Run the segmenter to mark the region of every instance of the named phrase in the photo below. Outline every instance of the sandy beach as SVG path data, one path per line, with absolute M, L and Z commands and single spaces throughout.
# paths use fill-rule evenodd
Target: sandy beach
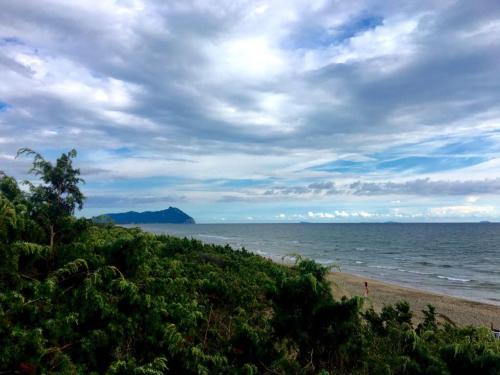
M 429 304 L 434 305 L 438 314 L 444 315 L 459 325 L 490 326 L 492 323 L 495 328 L 500 328 L 500 306 L 483 303 L 437 294 L 430 292 L 404 287 L 367 278 L 353 275 L 342 272 L 333 272 L 328 276 L 332 284 L 332 288 L 334 296 L 339 298 L 344 295 L 349 297 L 355 295 L 364 296 L 365 292 L 364 282 L 367 281 L 369 292 L 368 306 L 373 306 L 376 311 L 380 311 L 383 306 L 389 304 L 393 304 L 403 299 L 409 302 L 415 317 L 415 322 L 420 321 L 424 315 L 420 312 Z

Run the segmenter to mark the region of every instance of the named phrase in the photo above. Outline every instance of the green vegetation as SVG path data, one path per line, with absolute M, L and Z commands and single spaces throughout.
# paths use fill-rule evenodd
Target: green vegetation
M 165 374 L 500 374 L 500 342 L 487 330 L 436 323 L 434 308 L 429 307 L 424 322 L 414 328 L 410 308 L 406 302 L 386 307 L 381 313 L 362 310 L 363 298 L 335 300 L 325 277 L 328 270 L 309 260 L 299 260 L 294 267 L 281 266 L 246 251 L 205 244 L 198 241 L 151 234 L 74 218 L 73 210 L 82 206 L 83 198 L 78 188 L 79 173 L 70 163 L 76 152 L 63 155 L 53 166 L 35 153 L 35 172 L 41 176 L 42 186 L 29 186 L 28 192 L 22 192 L 15 180 L 4 175 L 0 178 L 0 354 L 0 374 Z
M 162 223 L 189 224 L 195 224 L 195 220 L 191 217 L 176 207 L 170 207 L 167 209 L 156 211 L 136 212 L 132 211 L 120 213 L 113 213 L 101 215 L 93 218 L 93 221 L 99 223 L 131 224 Z

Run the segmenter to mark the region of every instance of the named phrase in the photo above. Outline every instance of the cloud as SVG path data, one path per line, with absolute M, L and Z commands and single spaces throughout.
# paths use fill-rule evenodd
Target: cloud
M 278 195 L 279 196 L 289 196 L 312 195 L 330 195 L 342 192 L 336 188 L 335 183 L 330 181 L 326 181 L 324 182 L 317 182 L 309 184 L 306 186 L 276 186 L 271 188 L 264 191 L 263 195 L 268 196 Z
M 465 199 L 466 202 L 470 204 L 476 203 L 479 199 L 479 197 L 477 196 L 467 196 Z
M 338 196 L 346 195 L 365 196 L 381 196 L 392 195 L 437 197 L 448 196 L 464 196 L 467 202 L 474 203 L 480 198 L 476 195 L 492 195 L 500 193 L 500 178 L 479 180 L 432 180 L 429 178 L 397 182 L 393 181 L 373 182 L 356 181 L 350 183 L 336 184 L 331 181 L 317 182 L 302 186 L 278 186 L 265 190 L 261 195 L 268 196 L 285 196 L 289 197 L 298 196 L 306 196 L 315 197 L 322 196 L 326 197 L 335 195 Z M 395 203 L 400 203 L 399 199 L 392 202 Z
M 434 207 L 429 209 L 429 216 L 434 217 L 486 217 L 495 215 L 497 211 L 495 207 L 490 205 L 479 206 L 467 205 L 460 205 L 458 206 L 450 206 Z
M 252 202 L 256 200 L 251 197 L 241 196 L 228 195 L 224 195 L 218 199 L 219 202 L 224 203 L 228 203 L 247 202 Z
M 364 182 L 358 181 L 350 184 L 349 187 L 353 194 L 358 195 L 409 195 L 432 196 L 457 195 L 462 196 L 474 194 L 496 194 L 500 193 L 500 178 L 480 180 L 450 181 L 433 181 L 427 178 L 403 182 Z
M 57 6 L 52 1 L 33 9 L 27 1 L 21 0 L 3 7 L 4 56 L 28 72 L 23 76 L 8 68 L 4 98 L 16 108 L 22 108 L 32 114 L 43 109 L 37 101 L 49 98 L 56 102 L 43 104 L 44 109 L 64 102 L 60 119 L 45 110 L 40 121 L 64 127 L 84 119 L 89 127 L 105 131 L 104 137 L 126 141 L 131 132 L 142 139 L 152 134 L 172 133 L 171 143 L 186 136 L 197 143 L 208 141 L 232 142 L 243 139 L 257 147 L 261 144 L 311 146 L 311 139 L 320 135 L 319 143 L 335 141 L 335 134 L 358 132 L 391 134 L 393 126 L 381 126 L 382 122 L 401 126 L 401 113 L 414 114 L 411 120 L 415 125 L 431 123 L 440 123 L 443 112 L 457 118 L 494 107 L 496 95 L 473 79 L 479 71 L 491 78 L 491 89 L 495 78 L 496 44 L 478 45 L 476 39 L 485 38 L 482 24 L 495 18 L 494 6 L 487 12 L 480 12 L 460 2 L 446 7 L 392 7 L 389 3 L 378 10 L 377 23 L 364 25 L 362 15 L 375 11 L 369 3 L 350 7 L 323 5 L 311 7 L 302 2 L 291 2 L 284 13 L 278 2 L 271 2 L 264 13 L 251 4 L 236 8 L 223 2 L 216 5 L 171 2 L 168 6 L 147 2 L 114 3 L 107 1 L 89 7 L 80 1 Z M 477 102 L 487 104 L 429 114 L 435 106 L 452 105 L 461 99 L 456 96 L 467 87 Z M 301 28 L 313 19 L 320 34 L 331 35 L 322 45 L 305 43 L 309 39 L 316 40 L 319 34 L 302 34 Z M 272 127 L 264 138 L 258 126 Z M 455 30 L 458 23 L 470 18 L 476 19 Z M 266 104 L 269 100 L 283 103 L 282 107 Z M 446 54 L 436 47 L 441 44 L 448 45 Z M 133 127 L 121 134 L 112 129 Z M 284 42 L 305 39 L 304 43 L 293 44 Z M 293 126 L 290 114 L 300 118 Z M 470 60 L 481 61 L 481 66 L 475 66 Z M 450 50 L 458 41 L 462 47 Z M 391 64 L 400 68 L 387 71 Z M 272 136 L 274 131 L 281 135 L 279 139 Z M 8 86 L 17 88 L 15 96 Z M 449 79 L 459 75 L 461 80 Z
M 347 218 L 364 218 L 362 219 L 368 218 L 380 216 L 380 215 L 375 214 L 364 211 L 352 211 L 350 212 L 336 210 L 332 212 L 315 212 L 309 211 L 307 214 L 308 217 L 312 219 L 326 219 Z
M 377 198 L 388 194 L 432 197 L 498 194 L 500 173 L 499 155 L 500 105 L 498 90 L 500 83 L 500 41 L 495 37 L 500 25 L 500 8 L 492 1 L 414 2 L 349 2 L 269 1 L 265 3 L 218 1 L 76 1 L 40 0 L 35 8 L 30 0 L 19 0 L 3 3 L 0 15 L 0 155 L 13 155 L 19 147 L 30 147 L 52 157 L 75 146 L 80 152 L 79 160 L 90 181 L 104 180 L 116 185 L 116 194 L 127 193 L 119 187 L 122 179 L 144 179 L 143 193 L 161 195 L 165 192 L 149 192 L 148 179 L 159 176 L 193 181 L 197 184 L 179 186 L 185 196 L 209 197 L 211 203 L 245 202 L 310 199 L 327 200 L 334 203 L 348 195 Z M 220 187 L 212 179 L 243 180 L 274 180 L 267 186 Z M 27 163 L 0 157 L 2 171 L 24 177 Z

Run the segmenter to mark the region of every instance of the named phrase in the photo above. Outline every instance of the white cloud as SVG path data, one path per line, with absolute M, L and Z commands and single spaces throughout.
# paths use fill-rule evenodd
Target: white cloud
M 13 161 L 15 159 L 15 155 L 6 153 L 0 153 L 0 158 L 3 159 L 9 160 Z
M 288 67 L 284 53 L 277 47 L 273 45 L 273 41 L 266 35 L 258 36 L 243 36 L 230 39 L 209 47 L 208 53 L 212 59 L 213 73 L 218 80 L 271 80 L 276 76 L 285 72 Z
M 497 211 L 495 207 L 490 205 L 477 206 L 469 205 L 459 205 L 455 206 L 451 206 L 435 207 L 429 209 L 429 215 L 433 217 L 483 217 L 496 215 Z
M 260 15 L 264 13 L 268 10 L 269 6 L 268 4 L 262 4 L 258 6 L 254 9 L 254 11 L 255 13 Z
M 343 211 L 336 210 L 332 212 L 315 212 L 309 211 L 307 214 L 308 217 L 312 219 L 326 219 L 347 218 L 367 218 L 380 216 L 382 215 L 369 213 L 365 211 L 349 211 L 351 212 Z
M 479 199 L 479 197 L 477 196 L 467 196 L 465 199 L 466 203 L 470 203 L 471 204 L 476 203 Z
M 55 130 L 48 129 L 44 129 L 39 133 L 44 137 L 54 137 L 58 135 L 58 132 Z
M 332 219 L 336 217 L 335 214 L 331 213 L 323 212 L 313 212 L 309 211 L 308 213 L 308 217 L 311 218 L 328 219 Z
M 366 60 L 383 57 L 395 57 L 400 60 L 403 57 L 407 57 L 415 52 L 415 44 L 411 37 L 416 30 L 418 23 L 418 18 L 407 20 L 397 21 L 387 20 L 384 24 L 350 39 L 346 46 L 340 49 L 333 60 L 338 63 L 344 63 L 348 61 L 353 61 Z
M 428 206 L 455 207 L 471 207 L 479 197 L 496 208 L 495 196 L 500 190 L 500 109 L 498 92 L 500 44 L 495 38 L 499 23 L 498 7 L 492 2 L 474 8 L 463 1 L 426 3 L 295 1 L 230 2 L 184 1 L 157 2 L 144 0 L 60 1 L 40 0 L 35 8 L 30 0 L 18 0 L 4 3 L 0 15 L 0 138 L 2 155 L 12 155 L 20 147 L 28 146 L 43 152 L 78 148 L 84 165 L 100 170 L 99 178 L 112 182 L 161 176 L 197 182 L 184 185 L 187 196 L 210 202 L 235 199 L 286 205 L 293 201 L 318 219 L 375 217 L 388 203 L 413 207 L 413 212 L 401 210 L 398 215 L 425 213 Z M 468 157 L 483 157 L 483 162 L 463 168 L 424 173 L 395 162 L 434 154 L 437 163 L 446 164 L 446 152 Z M 212 179 L 269 180 L 268 184 L 220 188 Z M 25 172 L 25 164 L 3 158 L 2 170 L 18 176 Z M 345 168 L 337 171 L 318 170 L 314 167 L 334 161 L 345 163 Z M 362 163 L 386 163 L 394 167 L 363 169 Z M 284 208 L 272 207 L 270 217 L 274 216 Z M 476 216 L 471 208 L 454 209 Z M 320 207 L 335 207 L 339 210 L 325 211 Z M 319 185 L 333 180 L 336 186 Z M 379 20 L 370 26 L 370 17 Z M 114 152 L 126 148 L 128 153 Z

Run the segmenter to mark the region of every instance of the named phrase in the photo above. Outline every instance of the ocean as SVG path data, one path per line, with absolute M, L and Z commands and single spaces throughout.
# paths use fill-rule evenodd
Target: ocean
M 373 224 L 305 224 L 202 224 L 188 225 L 152 224 L 136 225 L 147 231 L 197 239 L 204 242 L 231 246 L 237 249 L 244 247 L 248 250 L 274 259 L 291 258 L 296 253 L 325 265 L 334 265 L 342 271 L 391 283 L 458 297 L 500 305 L 500 223 L 421 223 L 403 224 L 395 223 Z

